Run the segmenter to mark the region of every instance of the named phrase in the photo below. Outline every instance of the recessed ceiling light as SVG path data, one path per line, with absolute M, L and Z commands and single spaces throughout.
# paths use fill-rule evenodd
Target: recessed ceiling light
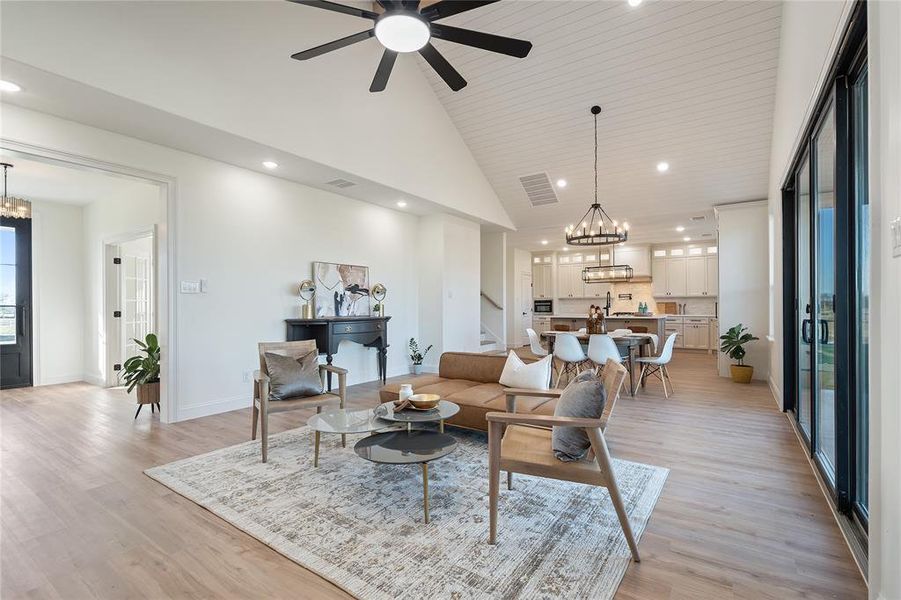
M 403 208 L 407 206 L 407 204 L 405 201 L 401 200 L 399 201 L 397 201 L 396 204 L 399 208 Z
M 18 92 L 22 90 L 21 86 L 15 83 L 8 81 L 4 80 L 0 80 L 0 91 L 5 92 Z
M 680 225 L 681 226 L 677 226 L 676 229 L 677 232 L 683 232 L 685 229 L 685 227 Z
M 667 162 L 659 162 L 656 167 L 658 171 L 658 172 L 663 173 L 668 171 L 669 169 L 669 163 Z
M 642 2 L 644 0 L 628 0 L 628 2 L 629 6 L 634 7 L 632 8 L 639 6 Z
M 272 170 L 277 168 L 279 164 L 275 162 L 270 160 L 266 160 L 268 161 L 263 161 L 262 164 L 265 168 Z
M 685 242 L 691 241 L 691 237 L 687 237 L 687 236 L 683 238 L 683 241 L 687 241 Z
M 548 245 L 548 240 L 544 239 L 546 240 L 541 240 L 540 244 L 541 243 L 543 245 Z
M 558 188 L 564 188 L 568 185 L 566 180 L 561 178 L 557 180 L 556 184 Z
M 567 251 L 570 249 L 567 247 L 563 247 L 562 249 L 563 251 Z

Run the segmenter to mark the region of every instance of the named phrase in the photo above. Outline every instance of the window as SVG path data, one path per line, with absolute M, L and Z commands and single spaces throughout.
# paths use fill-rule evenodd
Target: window
M 684 254 L 684 249 L 682 248 L 675 248 L 670 250 L 670 253 L 669 251 L 670 256 L 683 256 Z

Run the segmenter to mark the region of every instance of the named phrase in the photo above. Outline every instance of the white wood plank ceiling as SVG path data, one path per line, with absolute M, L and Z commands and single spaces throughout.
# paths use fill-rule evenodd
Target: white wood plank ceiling
M 720 203 L 766 198 L 770 144 L 779 47 L 781 3 L 768 1 L 645 1 L 634 9 L 624 0 L 608 1 L 507 0 L 444 20 L 450 24 L 532 41 L 532 54 L 521 60 L 437 40 L 432 42 L 470 83 L 461 91 L 453 94 L 423 61 L 422 69 L 520 231 L 510 235 L 518 247 L 547 250 L 563 245 L 563 227 L 581 217 L 593 198 L 593 126 L 589 106 L 599 104 L 604 109 L 599 118 L 599 182 L 601 203 L 614 219 L 630 221 L 634 241 L 669 241 L 713 232 L 712 206 Z M 568 186 L 558 190 L 559 204 L 532 207 L 518 177 L 547 171 L 552 181 L 565 178 Z M 661 160 L 671 164 L 668 172 L 660 175 L 655 168 Z M 704 223 L 692 223 L 690 216 L 708 215 Z M 674 230 L 679 224 L 687 228 L 683 234 Z

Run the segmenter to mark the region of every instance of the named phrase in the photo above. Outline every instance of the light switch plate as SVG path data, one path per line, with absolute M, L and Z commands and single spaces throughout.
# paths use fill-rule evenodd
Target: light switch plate
M 200 281 L 184 280 L 180 282 L 180 292 L 183 294 L 196 294 L 200 293 Z
M 891 221 L 890 225 L 891 233 L 892 255 L 894 257 L 901 257 L 901 217 L 897 217 Z
M 208 280 L 206 279 L 200 279 L 199 284 L 199 289 L 201 293 L 207 293 L 208 291 Z

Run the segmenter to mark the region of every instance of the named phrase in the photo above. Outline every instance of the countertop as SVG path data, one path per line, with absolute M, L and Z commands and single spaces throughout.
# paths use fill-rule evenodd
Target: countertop
M 645 319 L 654 320 L 671 317 L 706 318 L 714 319 L 719 317 L 712 315 L 690 314 L 656 314 L 652 316 L 640 316 L 636 315 L 632 316 L 626 315 L 616 316 L 612 315 L 604 318 L 610 319 L 627 320 Z M 583 314 L 547 314 L 533 313 L 533 316 L 537 318 L 564 319 L 587 319 L 587 315 Z

